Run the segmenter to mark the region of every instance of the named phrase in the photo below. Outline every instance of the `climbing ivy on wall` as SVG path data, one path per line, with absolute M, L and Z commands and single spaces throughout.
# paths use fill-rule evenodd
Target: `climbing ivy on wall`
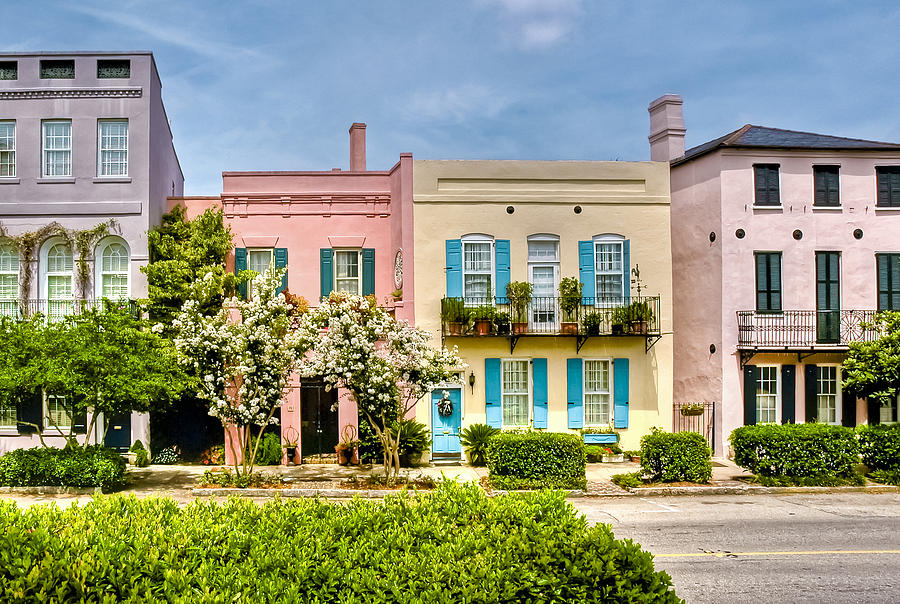
M 59 237 L 63 239 L 76 257 L 75 287 L 78 296 L 84 299 L 91 280 L 89 259 L 96 244 L 119 225 L 114 219 L 110 219 L 91 228 L 82 230 L 68 229 L 54 221 L 36 230 L 14 235 L 10 235 L 7 229 L 0 222 L 0 240 L 10 241 L 17 249 L 20 259 L 20 275 L 19 294 L 23 305 L 27 300 L 33 279 L 34 258 L 40 245 L 50 237 Z

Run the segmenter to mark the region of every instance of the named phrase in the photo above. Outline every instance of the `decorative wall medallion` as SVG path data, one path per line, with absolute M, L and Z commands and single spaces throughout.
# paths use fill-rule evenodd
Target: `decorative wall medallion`
M 402 249 L 399 249 L 395 255 L 394 268 L 394 283 L 397 290 L 402 289 L 403 283 L 403 268 Z

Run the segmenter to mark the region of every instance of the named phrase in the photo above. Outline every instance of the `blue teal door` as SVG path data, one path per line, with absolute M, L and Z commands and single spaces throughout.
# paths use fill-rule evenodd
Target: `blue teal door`
M 459 437 L 459 432 L 461 425 L 461 390 L 457 388 L 449 388 L 432 391 L 432 453 L 462 453 Z M 438 411 L 438 404 L 446 390 L 453 407 L 451 414 L 444 416 Z

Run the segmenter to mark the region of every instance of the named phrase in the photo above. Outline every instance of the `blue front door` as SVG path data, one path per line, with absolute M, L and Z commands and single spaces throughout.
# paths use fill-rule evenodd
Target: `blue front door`
M 461 390 L 457 388 L 449 388 L 432 391 L 432 453 L 462 453 L 459 437 L 459 432 L 461 425 Z M 452 412 L 445 416 L 439 412 L 438 405 L 442 398 L 444 392 L 447 392 L 453 407 Z

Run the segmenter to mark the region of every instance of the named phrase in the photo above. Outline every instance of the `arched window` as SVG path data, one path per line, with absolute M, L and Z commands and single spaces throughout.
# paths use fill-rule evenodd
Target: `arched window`
M 67 314 L 73 309 L 74 289 L 74 276 L 73 272 L 74 264 L 72 250 L 64 243 L 56 243 L 50 247 L 47 253 L 46 272 L 46 289 L 48 304 L 48 313 L 51 318 Z
M 130 266 L 128 249 L 121 243 L 116 241 L 101 246 L 100 257 L 99 292 L 101 298 L 113 300 L 127 299 L 130 295 L 129 280 Z
M 0 316 L 8 316 L 15 314 L 16 310 L 18 294 L 19 262 L 18 252 L 14 246 L 6 244 L 0 245 Z

